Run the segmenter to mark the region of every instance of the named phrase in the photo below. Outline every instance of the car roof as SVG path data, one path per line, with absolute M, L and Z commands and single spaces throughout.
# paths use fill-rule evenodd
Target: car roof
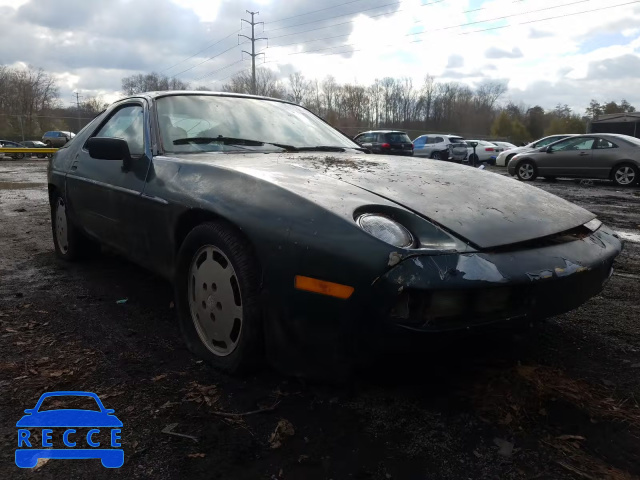
M 274 101 L 296 105 L 296 103 L 281 99 L 272 97 L 245 94 L 230 92 L 202 91 L 180 90 L 169 90 L 165 91 L 151 91 L 129 96 L 118 100 L 117 104 L 130 99 L 139 98 L 156 99 L 171 96 L 192 96 L 196 95 L 201 96 L 217 96 L 226 97 L 249 98 Z
M 368 133 L 384 133 L 382 134 L 391 133 L 397 133 L 406 134 L 406 132 L 405 131 L 395 130 L 367 130 L 369 131 L 362 132 L 357 135 Z

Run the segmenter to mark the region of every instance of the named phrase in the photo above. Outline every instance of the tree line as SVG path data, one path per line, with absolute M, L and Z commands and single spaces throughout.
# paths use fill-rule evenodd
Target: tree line
M 528 106 L 504 100 L 508 87 L 502 82 L 488 81 L 473 87 L 457 82 L 440 82 L 428 74 L 419 84 L 408 78 L 383 77 L 368 85 L 349 83 L 340 84 L 330 75 L 322 79 L 307 79 L 299 71 L 284 79 L 279 79 L 271 69 L 259 68 L 256 73 L 256 94 L 285 99 L 304 106 L 350 136 L 364 129 L 377 128 L 394 128 L 403 129 L 412 135 L 428 132 L 457 133 L 468 137 L 499 138 L 519 143 L 558 133 L 585 133 L 587 120 L 603 114 L 632 112 L 636 109 L 625 100 L 601 103 L 592 99 L 583 115 L 572 111 L 566 104 L 547 110 L 538 105 Z M 67 130 L 77 132 L 107 106 L 97 97 L 84 97 L 79 105 L 64 106 L 56 78 L 43 70 L 34 67 L 18 68 L 0 66 L 0 138 L 12 140 L 37 139 L 47 130 Z M 170 90 L 210 90 L 202 86 L 193 86 L 186 82 L 157 73 L 131 75 L 122 79 L 121 90 L 125 96 L 147 91 Z M 230 78 L 220 89 L 227 92 L 250 93 L 252 81 L 250 72 L 241 72 Z

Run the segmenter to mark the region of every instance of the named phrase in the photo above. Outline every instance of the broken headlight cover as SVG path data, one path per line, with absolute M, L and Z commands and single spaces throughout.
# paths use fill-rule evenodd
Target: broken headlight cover
M 587 223 L 583 225 L 592 232 L 596 232 L 602 225 L 602 222 L 596 218 Z
M 414 239 L 409 230 L 399 223 L 385 216 L 377 214 L 362 214 L 357 219 L 357 224 L 366 232 L 378 239 L 384 242 L 399 248 L 411 248 L 414 244 Z

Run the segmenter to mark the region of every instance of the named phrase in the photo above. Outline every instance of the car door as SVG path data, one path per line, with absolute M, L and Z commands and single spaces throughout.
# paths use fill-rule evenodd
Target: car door
M 547 152 L 536 155 L 536 161 L 539 175 L 579 177 L 584 175 L 583 170 L 586 166 L 591 164 L 592 152 L 592 148 L 595 141 L 594 137 L 572 137 L 550 145 Z
M 414 156 L 423 157 L 428 156 L 426 145 L 427 137 L 425 136 L 421 136 L 417 138 L 416 138 L 413 143 L 414 147 Z
M 67 175 L 67 202 L 77 222 L 89 233 L 105 243 L 135 257 L 143 242 L 141 231 L 140 199 L 149 167 L 151 156 L 149 146 L 146 106 L 143 102 L 129 102 L 117 106 L 89 137 L 102 137 L 121 138 L 126 140 L 131 154 L 131 160 L 127 162 L 120 160 L 107 160 L 90 156 L 85 144 L 78 150 Z

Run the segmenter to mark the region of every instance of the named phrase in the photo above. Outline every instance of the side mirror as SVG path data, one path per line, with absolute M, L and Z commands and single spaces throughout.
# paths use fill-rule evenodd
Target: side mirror
M 107 160 L 120 160 L 124 162 L 129 162 L 131 157 L 127 142 L 123 139 L 119 138 L 95 137 L 88 139 L 85 145 L 91 157 L 96 159 Z

